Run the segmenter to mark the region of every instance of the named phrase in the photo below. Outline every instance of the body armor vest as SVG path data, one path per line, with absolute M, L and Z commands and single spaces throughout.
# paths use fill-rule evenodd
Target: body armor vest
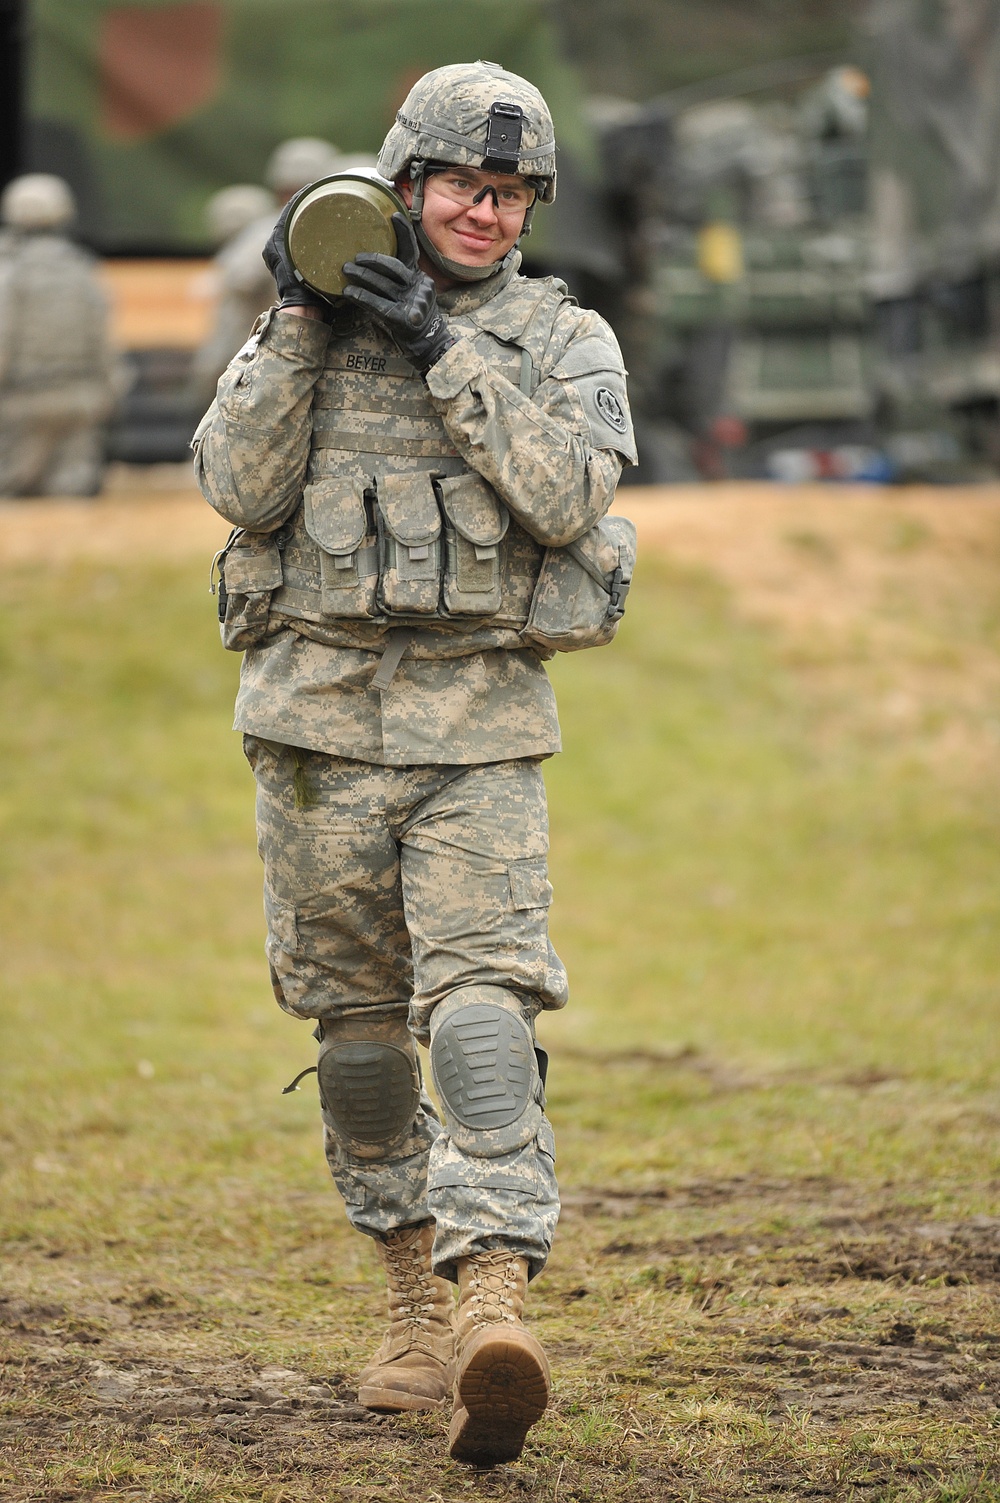
M 239 651 L 286 627 L 331 646 L 382 651 L 389 629 L 404 626 L 412 635 L 408 651 L 416 657 L 452 657 L 494 648 L 522 648 L 545 559 L 564 550 L 547 550 L 519 526 L 490 485 L 465 462 L 452 443 L 423 380 L 378 325 L 361 313 L 347 308 L 331 333 L 324 371 L 315 384 L 312 411 L 312 440 L 302 501 L 290 519 L 275 534 L 236 532 L 222 555 L 220 610 L 225 645 Z M 567 296 L 563 284 L 549 279 L 518 282 L 478 309 L 451 317 L 452 328 L 471 338 L 489 366 L 528 394 L 561 353 L 549 349 L 555 316 Z M 519 344 L 490 330 L 491 323 L 525 340 Z

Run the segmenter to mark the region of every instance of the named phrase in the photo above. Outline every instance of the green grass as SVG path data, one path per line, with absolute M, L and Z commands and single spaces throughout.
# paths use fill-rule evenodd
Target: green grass
M 267 983 L 250 774 L 228 725 L 238 662 L 219 648 L 199 562 L 12 571 L 0 616 L 0 870 L 4 937 L 0 1135 L 5 1390 L 0 1406 L 0 1494 L 15 1499 L 241 1500 L 531 1498 L 567 1500 L 861 1497 L 894 1501 L 1000 1499 L 997 1190 L 1000 796 L 995 779 L 935 777 L 900 734 L 874 733 L 864 703 L 826 723 L 825 687 L 786 643 L 745 625 L 712 579 L 646 564 L 615 647 L 555 663 L 567 753 L 547 765 L 553 825 L 554 939 L 571 973 L 570 1008 L 541 1022 L 567 1207 L 552 1263 L 533 1291 L 530 1311 L 555 1360 L 556 1400 L 517 1465 L 480 1478 L 446 1461 L 438 1417 L 366 1425 L 292 1411 L 250 1415 L 248 1437 L 233 1440 L 223 1413 L 102 1400 L 95 1361 L 120 1372 L 142 1363 L 191 1394 L 239 1395 L 267 1363 L 297 1369 L 342 1401 L 378 1328 L 381 1292 L 369 1244 L 347 1230 L 323 1165 L 311 1092 L 282 1099 L 279 1088 L 311 1058 L 309 1033 L 277 1012 Z

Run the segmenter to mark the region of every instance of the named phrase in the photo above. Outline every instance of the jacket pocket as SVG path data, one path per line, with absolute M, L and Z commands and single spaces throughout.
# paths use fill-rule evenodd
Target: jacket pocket
M 219 574 L 218 602 L 220 627 L 223 644 L 228 650 L 243 651 L 258 644 L 265 638 L 272 593 L 282 584 L 282 560 L 274 533 L 256 533 L 235 529 L 218 560 Z
M 377 612 L 378 551 L 376 535 L 371 525 L 362 482 L 350 477 L 323 477 L 306 486 L 303 498 L 303 518 L 306 531 L 320 549 L 322 609 L 325 615 L 342 618 L 369 618 Z
M 441 579 L 441 518 L 430 474 L 423 471 L 410 474 L 392 474 L 381 477 L 378 482 L 378 507 L 381 520 L 380 537 L 381 566 L 379 584 L 380 604 L 388 615 L 434 615 L 439 612 Z
M 446 561 L 443 596 L 444 611 L 450 615 L 493 615 L 499 610 L 501 602 L 500 544 L 509 526 L 509 514 L 490 485 L 479 474 L 467 473 L 437 481 L 437 487 L 445 517 Z
M 608 515 L 573 544 L 546 550 L 522 635 L 527 641 L 547 649 L 570 651 L 604 645 L 612 640 L 625 608 L 625 599 L 631 582 L 636 553 L 636 527 L 626 518 Z

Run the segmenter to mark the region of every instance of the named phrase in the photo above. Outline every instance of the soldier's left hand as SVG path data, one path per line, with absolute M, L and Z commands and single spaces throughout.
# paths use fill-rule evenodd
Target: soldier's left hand
M 456 340 L 438 306 L 434 282 L 418 267 L 419 247 L 412 224 L 406 215 L 396 212 L 391 218 L 397 234 L 398 257 L 363 252 L 343 267 L 344 275 L 351 279 L 342 296 L 364 307 L 388 332 L 404 356 L 420 371 L 428 370 Z

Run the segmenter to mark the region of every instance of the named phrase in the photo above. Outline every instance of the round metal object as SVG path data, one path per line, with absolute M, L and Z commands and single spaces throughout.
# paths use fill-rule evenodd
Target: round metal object
M 395 211 L 406 212 L 406 206 L 392 185 L 373 172 L 358 170 L 339 173 L 306 187 L 294 201 L 285 224 L 286 249 L 296 270 L 311 289 L 329 298 L 342 294 L 345 284 L 342 267 L 361 251 L 397 254 L 396 232 L 390 218 Z

